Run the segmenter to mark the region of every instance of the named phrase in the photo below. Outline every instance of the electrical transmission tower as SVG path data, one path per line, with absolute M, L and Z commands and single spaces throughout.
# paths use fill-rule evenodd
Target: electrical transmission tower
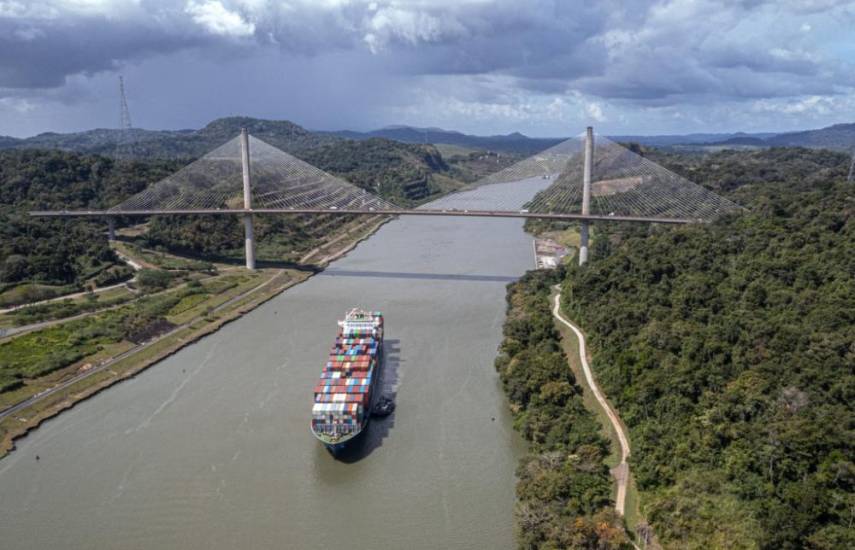
M 854 179 L 855 181 L 855 148 L 853 148 L 852 157 L 851 164 L 850 162 L 850 167 L 847 179 L 847 182 L 853 182 Z
M 115 158 L 126 158 L 133 157 L 132 142 L 132 126 L 131 119 L 126 97 L 123 76 L 119 75 L 120 116 L 120 125 L 117 140 L 115 154 Z

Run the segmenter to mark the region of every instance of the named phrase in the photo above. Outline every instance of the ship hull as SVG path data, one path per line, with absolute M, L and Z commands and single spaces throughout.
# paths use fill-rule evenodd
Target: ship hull
M 340 329 L 318 383 L 315 387 L 315 403 L 313 407 L 310 428 L 313 434 L 336 457 L 368 430 L 372 411 L 378 399 L 384 364 L 384 337 L 382 313 L 354 309 L 347 314 L 344 320 L 339 322 Z
M 311 428 L 312 433 L 317 439 L 323 443 L 326 448 L 333 456 L 337 457 L 343 453 L 346 449 L 358 441 L 363 434 L 367 431 L 372 417 L 371 412 L 372 411 L 380 392 L 377 390 L 382 387 L 380 381 L 382 377 L 384 362 L 383 345 L 378 346 L 378 363 L 375 371 L 376 375 L 372 380 L 368 410 L 366 414 L 365 419 L 358 429 L 352 433 L 332 443 L 324 434 L 320 434 Z

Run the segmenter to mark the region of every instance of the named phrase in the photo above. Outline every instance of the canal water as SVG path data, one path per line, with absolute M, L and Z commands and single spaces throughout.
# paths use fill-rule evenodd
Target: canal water
M 534 265 L 531 239 L 522 232 L 522 220 L 436 217 L 405 217 L 391 222 L 325 271 L 148 370 L 67 411 L 18 442 L 18 449 L 0 462 L 0 540 L 4 549 L 82 548 L 235 548 L 416 549 L 513 548 L 514 469 L 525 447 L 514 431 L 493 365 L 505 311 L 505 285 Z M 398 407 L 391 417 L 373 421 L 366 436 L 340 460 L 335 460 L 309 432 L 312 390 L 334 338 L 337 320 L 353 305 L 382 310 L 386 319 L 386 392 L 394 394 Z M 493 204 L 523 203 L 550 181 L 531 180 L 482 188 L 438 200 L 431 208 L 486 208 Z

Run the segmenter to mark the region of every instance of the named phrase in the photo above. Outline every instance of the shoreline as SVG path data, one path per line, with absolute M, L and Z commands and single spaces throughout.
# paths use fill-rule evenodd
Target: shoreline
M 366 229 L 363 224 L 353 229 L 358 231 L 351 241 L 347 239 L 347 231 L 326 245 L 322 245 L 311 253 L 321 252 L 328 246 L 340 240 L 348 240 L 346 245 L 319 260 L 315 265 L 318 269 L 314 272 L 303 272 L 301 277 L 289 278 L 255 297 L 254 294 L 277 279 L 287 274 L 287 270 L 278 270 L 266 281 L 218 306 L 214 311 L 224 311 L 224 316 L 209 320 L 209 315 L 202 315 L 149 342 L 132 348 L 130 355 L 122 354 L 108 361 L 100 368 L 94 369 L 82 378 L 69 380 L 66 386 L 59 385 L 55 391 L 39 394 L 39 399 L 17 411 L 15 409 L 28 400 L 6 409 L 7 416 L 0 421 L 21 421 L 20 425 L 9 429 L 0 440 L 0 461 L 16 449 L 15 442 L 37 429 L 40 425 L 109 388 L 154 366 L 188 346 L 195 343 L 248 313 L 289 289 L 324 271 L 331 263 L 347 254 L 374 234 L 394 217 L 384 216 Z M 137 355 L 149 349 L 157 349 L 153 356 L 147 357 L 136 363 Z M 53 396 L 58 398 L 43 409 L 38 408 L 44 400 Z M 91 379 L 105 373 L 108 377 L 94 383 Z M 35 414 L 19 420 L 32 410 Z M 126 361 L 132 364 L 122 368 L 121 363 Z M 74 386 L 84 384 L 79 390 L 75 391 Z

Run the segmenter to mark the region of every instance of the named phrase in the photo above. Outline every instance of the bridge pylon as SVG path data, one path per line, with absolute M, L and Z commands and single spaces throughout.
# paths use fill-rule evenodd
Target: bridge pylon
M 196 215 L 237 216 L 243 220 L 245 232 L 245 256 L 247 269 L 255 269 L 254 215 L 441 216 L 512 218 L 577 221 L 581 224 L 579 262 L 582 266 L 589 258 L 590 222 L 609 222 L 680 224 L 709 222 L 724 214 L 740 212 L 743 208 L 603 136 L 597 136 L 595 149 L 593 129 L 588 127 L 584 139 L 572 138 L 487 176 L 463 189 L 469 191 L 484 185 L 530 183 L 532 179 L 555 179 L 521 207 L 514 198 L 509 204 L 500 196 L 499 201 L 479 210 L 460 208 L 460 203 L 435 202 L 425 208 L 403 208 L 301 160 L 250 135 L 244 128 L 239 135 L 175 172 L 107 210 L 54 210 L 29 212 L 36 217 L 102 217 L 109 222 L 119 216 L 173 216 Z
M 593 128 L 589 126 L 586 130 L 584 146 L 584 160 L 581 213 L 584 216 L 590 215 L 591 187 L 593 156 L 594 141 L 593 140 Z M 586 219 L 581 222 L 580 235 L 579 260 L 580 266 L 585 264 L 588 260 L 589 248 L 589 223 Z
M 244 209 L 248 210 L 252 210 L 250 163 L 249 140 L 248 132 L 246 128 L 242 128 L 240 136 L 243 186 Z M 243 217 L 245 232 L 245 248 L 246 268 L 250 270 L 255 270 L 255 254 L 254 231 L 252 214 L 245 214 Z

